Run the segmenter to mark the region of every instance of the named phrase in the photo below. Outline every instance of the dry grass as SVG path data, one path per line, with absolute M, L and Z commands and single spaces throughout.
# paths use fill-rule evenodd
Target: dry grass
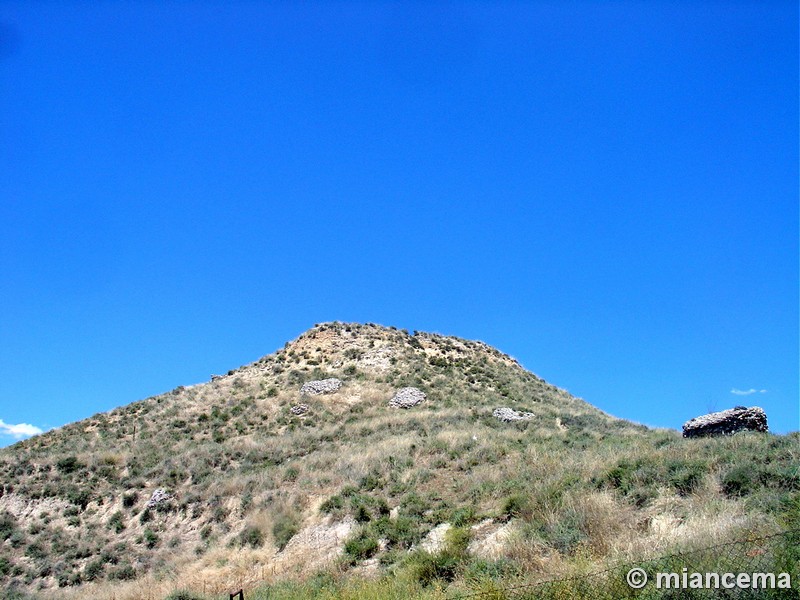
M 373 572 L 403 572 L 409 553 L 389 546 L 387 538 L 417 539 L 438 524 L 459 520 L 464 527 L 492 521 L 486 536 L 501 529 L 514 534 L 488 539 L 489 561 L 512 565 L 515 573 L 557 576 L 583 571 L 614 560 L 638 557 L 782 527 L 788 499 L 800 489 L 795 467 L 800 461 L 800 438 L 744 435 L 722 440 L 681 440 L 674 431 L 654 431 L 612 418 L 521 369 L 513 359 L 473 342 L 427 335 L 416 336 L 376 327 L 335 325 L 314 329 L 281 351 L 208 384 L 180 389 L 67 427 L 0 452 L 0 474 L 15 489 L 0 495 L 0 511 L 12 514 L 23 543 L 14 548 L 7 541 L 0 550 L 23 573 L 4 577 L 32 589 L 43 582 L 53 598 L 161 598 L 178 587 L 209 593 L 259 581 L 308 580 L 321 568 L 338 575 L 347 568 L 337 557 L 356 517 L 364 520 L 360 527 L 380 543 Z M 425 403 L 407 411 L 385 406 L 396 389 L 414 384 L 429 394 Z M 298 391 L 303 380 L 339 376 L 345 384 L 334 394 L 302 398 Z M 100 554 L 109 558 L 97 581 L 56 589 L 60 572 L 80 578 Z M 530 423 L 502 424 L 490 417 L 497 405 L 529 409 L 538 416 Z M 337 597 L 354 597 L 380 589 L 391 595 L 400 591 L 380 581 L 337 585 Z M 156 487 L 168 488 L 175 499 L 168 509 L 145 514 L 144 505 Z M 280 552 L 276 545 L 275 526 L 297 522 L 298 532 Z M 755 479 L 727 482 L 736 465 L 752 465 Z M 103 581 L 126 563 L 134 569 L 136 580 Z M 37 542 L 51 555 L 42 560 L 25 555 L 27 545 Z M 261 544 L 241 543 L 247 529 L 262 532 Z M 292 416 L 288 408 L 302 400 L 311 407 L 302 417 Z M 340 504 L 328 517 L 320 509 L 335 496 Z M 107 523 L 119 511 L 124 526 L 117 532 Z M 391 520 L 377 512 L 381 502 L 394 516 Z M 58 461 L 74 455 L 76 464 L 58 466 Z M 158 541 L 150 548 L 145 539 L 148 530 Z M 84 507 L 80 505 L 82 490 L 91 494 Z M 123 497 L 137 498 L 127 507 Z M 398 522 L 408 530 L 391 530 Z

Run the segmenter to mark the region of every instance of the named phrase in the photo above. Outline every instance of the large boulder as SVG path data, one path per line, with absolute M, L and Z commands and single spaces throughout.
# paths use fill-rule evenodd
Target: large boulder
M 305 383 L 300 387 L 300 394 L 317 395 L 336 392 L 342 385 L 342 381 L 336 378 L 327 378 L 329 379 L 310 381 Z
M 683 438 L 725 435 L 731 435 L 740 431 L 748 430 L 764 432 L 768 430 L 766 414 L 761 407 L 750 407 L 738 406 L 732 409 L 708 414 L 691 419 L 683 424 Z

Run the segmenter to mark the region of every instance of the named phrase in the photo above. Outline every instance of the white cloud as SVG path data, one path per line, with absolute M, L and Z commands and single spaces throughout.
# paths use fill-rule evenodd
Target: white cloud
M 748 390 L 741 390 L 734 388 L 730 390 L 732 394 L 743 396 L 749 395 L 757 393 L 762 393 L 762 394 L 768 391 L 764 389 L 758 390 L 752 388 Z
M 10 435 L 16 439 L 20 439 L 43 433 L 43 430 L 33 425 L 24 423 L 16 424 L 7 424 L 0 418 L 0 435 Z

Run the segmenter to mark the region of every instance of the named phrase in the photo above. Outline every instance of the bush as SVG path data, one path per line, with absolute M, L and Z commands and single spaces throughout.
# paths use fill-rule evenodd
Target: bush
M 332 496 L 327 500 L 322 503 L 320 507 L 320 512 L 328 514 L 332 513 L 341 509 L 344 507 L 344 500 L 339 494 Z
M 262 546 L 264 542 L 264 536 L 261 530 L 255 526 L 248 526 L 239 534 L 239 542 L 240 546 L 244 546 L 248 545 L 253 548 L 257 548 Z
M 674 461 L 667 464 L 669 482 L 681 496 L 687 496 L 696 490 L 702 482 L 708 470 L 707 464 L 703 462 L 692 462 Z
M 360 530 L 352 537 L 345 542 L 344 551 L 346 556 L 351 564 L 370 558 L 376 553 L 379 547 L 378 541 L 375 537 L 368 529 L 365 528 Z
M 4 557 L 0 557 L 0 578 L 7 576 L 11 572 L 13 565 L 8 558 Z
M 722 478 L 722 489 L 725 494 L 730 497 L 742 497 L 751 493 L 757 485 L 754 475 L 754 470 L 752 466 L 743 465 L 732 468 Z
M 561 553 L 567 555 L 573 554 L 580 544 L 587 539 L 587 535 L 585 531 L 585 517 L 572 508 L 569 508 L 559 515 L 558 519 L 543 526 L 542 531 L 543 536 L 550 545 Z
M 72 487 L 66 492 L 67 500 L 74 505 L 80 507 L 81 510 L 85 510 L 88 504 L 91 500 L 91 492 L 87 489 L 81 489 L 76 487 Z
M 117 580 L 122 581 L 131 580 L 136 577 L 136 573 L 133 567 L 129 564 L 125 564 L 120 566 L 109 573 L 108 578 L 111 580 Z
M 520 494 L 513 494 L 505 499 L 501 508 L 501 513 L 506 519 L 517 518 L 530 513 L 530 499 L 526 495 Z
M 158 544 L 159 540 L 158 535 L 150 529 L 145 529 L 143 536 L 143 541 L 148 549 L 152 549 Z
M 123 494 L 122 499 L 122 504 L 124 508 L 129 508 L 133 507 L 138 499 L 138 492 L 134 491 L 127 494 Z
M 181 589 L 171 592 L 164 600 L 204 600 L 204 597 L 196 594 L 188 590 Z
M 379 487 L 383 484 L 382 479 L 379 474 L 373 472 L 365 476 L 360 480 L 359 484 L 359 488 L 365 491 L 372 491 Z
M 41 544 L 37 542 L 33 542 L 26 548 L 25 553 L 26 556 L 36 559 L 42 559 L 46 557 L 47 553 Z
M 69 474 L 81 469 L 84 465 L 74 456 L 68 456 L 61 459 L 56 463 L 56 466 L 59 471 L 64 474 Z
M 451 527 L 445 535 L 445 547 L 437 553 L 433 554 L 423 551 L 418 551 L 411 555 L 406 562 L 406 567 L 412 580 L 424 586 L 428 586 L 438 580 L 452 582 L 466 564 L 468 559 L 467 548 L 470 538 L 470 532 L 468 528 Z
M 410 518 L 401 515 L 393 519 L 384 516 L 370 524 L 372 531 L 381 538 L 387 540 L 389 548 L 393 548 L 410 549 L 413 544 L 418 542 L 422 537 L 419 525 Z
M 87 581 L 93 581 L 99 578 L 102 573 L 104 569 L 104 562 L 99 559 L 91 562 L 85 567 L 84 572 L 84 579 Z
M 4 541 L 9 538 L 17 530 L 17 524 L 16 520 L 12 514 L 8 512 L 3 512 L 0 516 L 0 541 Z
M 463 507 L 453 511 L 450 520 L 451 524 L 456 527 L 462 527 L 470 524 L 475 521 L 475 510 L 471 507 Z
M 108 524 L 109 528 L 113 530 L 118 534 L 122 532 L 125 528 L 124 520 L 124 516 L 122 512 L 116 511 L 110 518 Z
M 458 561 L 454 559 L 451 555 L 445 553 L 433 554 L 422 551 L 417 551 L 409 557 L 405 564 L 406 569 L 411 580 L 416 582 L 424 586 L 428 586 L 438 580 L 441 580 L 449 582 L 454 580 L 459 566 Z
M 299 528 L 297 521 L 292 515 L 283 514 L 278 516 L 273 525 L 272 532 L 275 543 L 279 551 L 283 550 L 293 536 L 298 532 Z

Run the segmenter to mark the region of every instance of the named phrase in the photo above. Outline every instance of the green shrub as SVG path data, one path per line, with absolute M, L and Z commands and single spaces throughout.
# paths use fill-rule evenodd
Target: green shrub
M 509 496 L 504 500 L 501 509 L 501 515 L 507 519 L 518 518 L 530 514 L 530 498 L 523 494 L 518 493 Z
M 206 541 L 210 538 L 213 533 L 213 528 L 210 524 L 206 524 L 200 531 L 200 540 Z
M 345 542 L 344 549 L 345 556 L 351 564 L 370 558 L 376 553 L 379 547 L 377 539 L 367 528 L 363 528 Z
M 349 513 L 360 523 L 365 523 L 384 515 L 388 515 L 389 511 L 388 505 L 384 499 L 364 494 L 356 493 L 348 494 L 348 505 Z
M 26 539 L 25 534 L 21 530 L 17 529 L 11 535 L 8 539 L 9 543 L 12 548 L 17 548 L 21 547 L 24 543 Z
M 108 527 L 118 534 L 122 532 L 125 528 L 124 520 L 124 516 L 122 512 L 116 511 L 110 518 L 108 523 Z
M 412 580 L 424 586 L 429 586 L 438 580 L 448 582 L 454 581 L 467 562 L 467 549 L 470 538 L 470 532 L 468 528 L 452 527 L 445 533 L 445 543 L 442 550 L 433 554 L 423 551 L 418 551 L 414 553 L 406 560 L 405 565 L 407 572 Z
M 468 528 L 460 527 L 452 527 L 445 533 L 445 545 L 444 552 L 454 555 L 454 556 L 465 557 L 467 552 L 467 548 L 470 540 L 470 531 Z
M 69 502 L 81 508 L 81 510 L 85 510 L 92 497 L 89 489 L 75 487 L 71 487 L 67 492 L 66 497 Z
M 663 465 L 654 457 L 643 457 L 636 460 L 623 459 L 603 476 L 595 480 L 597 487 L 609 486 L 617 490 L 638 506 L 642 506 L 650 499 L 656 496 L 658 483 L 670 483 Z M 674 483 L 687 489 L 692 488 L 701 480 L 690 474 L 687 480 L 682 481 L 679 474 L 681 469 L 676 469 Z
M 32 558 L 37 559 L 42 559 L 46 557 L 47 553 L 43 546 L 38 542 L 34 542 L 29 544 L 25 551 L 25 555 Z
M 7 557 L 0 557 L 0 578 L 3 578 L 10 574 L 12 570 L 13 564 Z
M 464 568 L 463 578 L 468 581 L 474 581 L 478 582 L 482 581 L 491 580 L 502 582 L 510 580 L 521 574 L 521 569 L 519 565 L 508 559 L 502 559 L 490 561 L 481 559 L 476 559 L 467 562 Z
M 144 530 L 143 535 L 143 541 L 146 547 L 150 549 L 154 548 L 159 542 L 159 538 L 157 534 L 148 528 Z
M 702 482 L 708 470 L 707 463 L 696 461 L 683 462 L 685 461 L 672 461 L 667 464 L 668 478 L 670 485 L 682 496 L 688 496 L 697 489 Z
M 411 580 L 424 586 L 428 586 L 439 580 L 450 582 L 455 579 L 459 566 L 459 561 L 452 556 L 446 553 L 431 554 L 423 551 L 417 551 L 408 557 L 404 566 Z
M 418 543 L 422 536 L 421 528 L 418 523 L 412 519 L 402 515 L 400 515 L 393 519 L 386 516 L 381 517 L 370 524 L 370 528 L 377 536 L 386 540 L 389 548 L 409 549 L 413 544 Z
M 249 545 L 253 548 L 257 548 L 262 546 L 264 542 L 264 536 L 261 530 L 255 526 L 247 526 L 239 535 L 239 542 L 240 546 L 245 546 Z
M 85 466 L 74 455 L 65 457 L 56 462 L 56 466 L 59 471 L 64 474 L 70 474 L 80 469 Z
M 756 474 L 753 467 L 749 465 L 742 465 L 734 467 L 722 476 L 722 490 L 728 497 L 742 497 L 750 494 L 757 487 L 757 481 L 755 480 Z
M 17 530 L 17 524 L 16 520 L 12 514 L 8 512 L 3 512 L 0 516 L 0 541 L 4 541 L 11 537 L 11 535 Z
M 373 472 L 363 477 L 359 483 L 359 488 L 364 491 L 372 491 L 379 487 L 383 484 L 382 479 L 379 474 Z
M 405 496 L 400 503 L 400 507 L 403 513 L 411 517 L 415 517 L 421 519 L 430 507 L 430 505 L 415 492 L 412 491 Z
M 204 597 L 196 594 L 188 590 L 181 589 L 171 592 L 164 600 L 204 600 Z
M 123 581 L 135 579 L 136 575 L 135 569 L 129 564 L 124 564 L 119 566 L 115 569 L 109 572 L 108 579 L 112 580 L 116 580 Z
M 371 515 L 366 507 L 362 505 L 358 505 L 356 509 L 354 515 L 355 520 L 360 523 L 365 523 L 371 520 Z
M 122 504 L 124 508 L 129 508 L 133 507 L 136 503 L 138 499 L 138 491 L 134 491 L 130 493 L 123 494 L 122 499 Z
M 102 573 L 104 569 L 104 563 L 100 558 L 89 563 L 84 569 L 83 576 L 86 581 L 93 581 L 99 578 Z
M 339 494 L 332 496 L 321 504 L 320 508 L 320 512 L 328 514 L 341 510 L 344 506 L 344 500 Z
M 290 539 L 299 531 L 299 525 L 296 518 L 287 514 L 280 514 L 276 519 L 273 525 L 272 530 L 274 541 L 279 551 L 284 549 Z
M 585 520 L 584 516 L 572 508 L 569 508 L 560 514 L 556 520 L 541 527 L 544 539 L 554 548 L 563 554 L 568 555 L 573 554 L 580 544 L 587 539 Z

